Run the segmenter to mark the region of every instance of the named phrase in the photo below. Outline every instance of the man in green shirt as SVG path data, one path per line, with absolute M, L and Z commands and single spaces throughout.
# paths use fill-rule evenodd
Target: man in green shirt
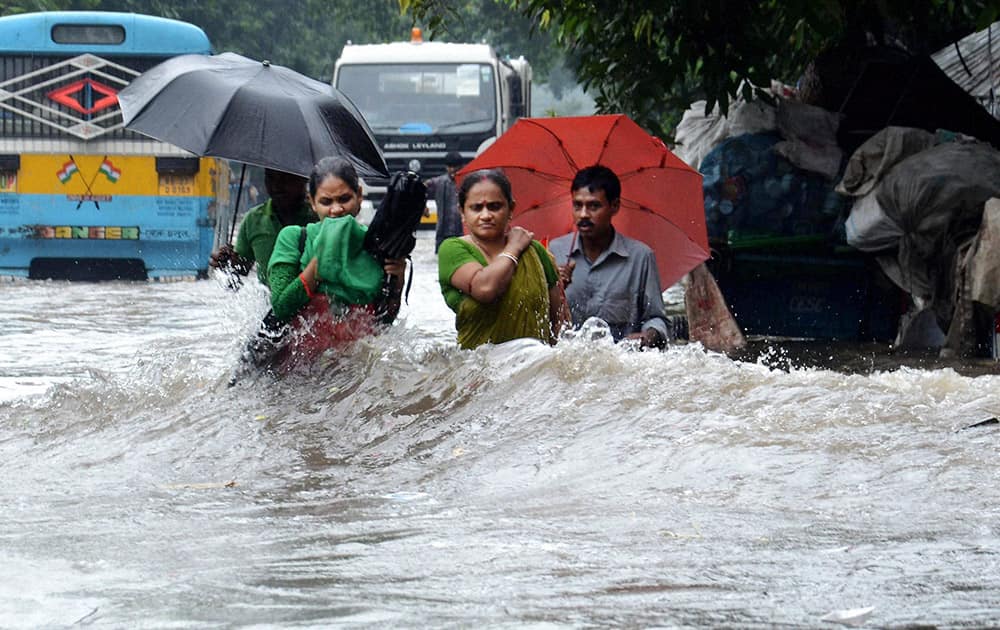
M 263 285 L 268 286 L 268 265 L 278 233 L 284 226 L 295 225 L 303 226 L 318 220 L 306 199 L 305 191 L 306 179 L 300 176 L 266 168 L 265 173 L 265 187 L 270 199 L 247 212 L 241 224 L 235 247 L 227 244 L 211 255 L 209 263 L 212 267 L 231 270 L 245 276 L 256 263 L 258 278 Z

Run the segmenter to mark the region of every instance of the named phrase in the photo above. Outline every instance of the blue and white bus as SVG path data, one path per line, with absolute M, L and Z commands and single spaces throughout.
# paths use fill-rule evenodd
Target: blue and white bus
M 167 58 L 181 54 L 212 54 L 206 33 L 194 25 L 152 16 L 107 12 L 43 12 L 0 17 L 0 276 L 90 280 L 119 279 L 162 279 L 206 276 L 208 257 L 218 241 L 228 236 L 228 169 L 224 161 L 196 157 L 180 149 L 124 129 L 116 96 L 132 79 Z

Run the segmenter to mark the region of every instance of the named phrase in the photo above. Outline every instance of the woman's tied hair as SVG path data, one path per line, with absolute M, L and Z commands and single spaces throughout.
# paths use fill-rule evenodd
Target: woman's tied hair
M 310 198 L 314 198 L 320 184 L 329 177 L 333 176 L 343 180 L 356 194 L 361 195 L 359 180 L 355 167 L 348 160 L 338 157 L 325 157 L 315 164 L 310 174 L 308 182 L 308 190 Z
M 511 182 L 501 170 L 497 169 L 485 169 L 472 172 L 463 178 L 458 194 L 459 207 L 464 208 L 469 192 L 474 185 L 483 181 L 488 180 L 497 185 L 506 199 L 509 206 L 513 207 L 514 202 L 512 194 L 512 189 Z

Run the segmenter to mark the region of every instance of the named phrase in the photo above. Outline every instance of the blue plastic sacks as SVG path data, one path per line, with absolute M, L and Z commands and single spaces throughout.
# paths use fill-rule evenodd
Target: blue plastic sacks
M 703 175 L 704 201 L 709 238 L 737 245 L 741 241 L 768 238 L 819 236 L 843 241 L 837 230 L 842 230 L 842 214 L 846 206 L 845 199 L 834 191 L 834 183 L 821 176 L 798 169 L 772 149 L 783 138 L 775 133 L 758 133 L 728 138 L 710 151 L 701 164 L 700 171 Z

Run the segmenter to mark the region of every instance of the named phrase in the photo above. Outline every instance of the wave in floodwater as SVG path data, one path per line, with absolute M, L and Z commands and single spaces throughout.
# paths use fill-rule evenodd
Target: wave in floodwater
M 1000 413 L 997 376 L 968 377 L 946 369 L 847 374 L 820 368 L 770 367 L 767 361 L 736 361 L 689 344 L 660 352 L 633 352 L 590 333 L 548 347 L 527 340 L 465 352 L 455 347 L 450 313 L 436 302 L 413 299 L 399 325 L 281 379 L 255 375 L 229 384 L 240 346 L 267 301 L 252 286 L 232 296 L 210 282 L 160 286 L 102 285 L 99 293 L 52 282 L 2 287 L 9 320 L 0 338 L 7 355 L 0 376 L 0 626 L 14 628 L 83 626 L 110 627 L 415 627 L 526 626 L 817 627 L 834 618 L 874 627 L 923 625 L 988 627 L 1000 623 L 996 426 L 964 427 Z M 414 296 L 434 288 L 426 253 L 418 252 Z
M 604 341 L 569 340 L 552 349 L 529 341 L 465 352 L 404 329 L 359 343 L 311 368 L 278 380 L 261 376 L 229 385 L 226 367 L 203 369 L 181 349 L 148 359 L 127 374 L 91 373 L 0 407 L 0 458 L 5 485 L 0 610 L 5 628 L 82 623 L 184 627 L 261 623 L 272 625 L 549 625 L 810 626 L 832 611 L 871 607 L 874 625 L 989 623 L 997 616 L 992 597 L 998 559 L 994 431 L 956 432 L 964 421 L 1000 407 L 993 378 L 969 379 L 948 371 L 849 376 L 822 370 L 779 371 L 682 346 L 663 353 L 631 353 Z

